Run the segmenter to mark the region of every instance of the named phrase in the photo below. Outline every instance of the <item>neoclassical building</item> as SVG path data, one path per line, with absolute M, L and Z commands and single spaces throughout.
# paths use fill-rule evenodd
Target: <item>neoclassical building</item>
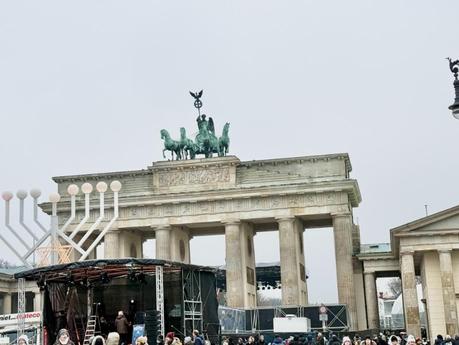
M 18 267 L 14 268 L 4 268 L 0 269 L 0 314 L 13 314 L 17 313 L 18 301 L 18 287 L 17 280 L 14 279 L 14 274 L 25 269 L 24 267 Z M 25 284 L 25 306 L 26 312 L 38 311 L 41 310 L 41 293 L 36 283 L 32 281 L 27 281 Z
M 105 258 L 142 257 L 142 243 L 154 237 L 156 244 L 156 258 L 186 263 L 190 262 L 190 239 L 197 236 L 225 235 L 227 303 L 230 307 L 247 308 L 256 307 L 255 249 L 253 239 L 257 232 L 278 230 L 281 273 L 282 301 L 285 306 L 308 305 L 303 236 L 305 229 L 319 227 L 334 227 L 339 302 L 347 306 L 349 324 L 352 329 L 358 329 L 357 318 L 357 299 L 354 287 L 362 282 L 354 282 L 353 244 L 358 235 L 358 230 L 353 221 L 353 208 L 359 205 L 361 198 L 357 181 L 350 177 L 351 164 L 347 153 L 326 155 L 251 161 L 243 162 L 233 156 L 177 161 L 154 162 L 152 166 L 142 170 L 95 174 L 55 177 L 62 198 L 57 207 L 61 226 L 70 216 L 68 187 L 73 184 L 80 186 L 86 182 L 94 186 L 99 182 L 118 180 L 123 185 L 119 195 L 119 216 L 114 227 L 103 238 Z M 84 198 L 80 193 L 76 202 L 76 216 L 73 222 L 73 228 L 85 217 Z M 82 230 L 90 228 L 99 216 L 99 212 L 95 208 Z M 92 192 L 90 204 L 98 205 L 98 195 Z M 98 233 L 86 239 L 88 247 Z M 111 210 L 107 208 L 106 217 L 111 218 Z M 49 212 L 51 207 L 45 204 L 44 209 Z
M 447 334 L 452 335 L 459 334 L 458 316 L 459 304 L 459 205 L 400 226 L 390 230 L 391 244 L 368 245 L 356 256 L 363 264 L 363 272 L 365 287 L 366 304 L 369 328 L 376 328 L 379 324 L 376 282 L 376 277 L 390 277 L 401 276 L 402 285 L 405 325 L 408 333 L 419 335 L 420 326 L 419 299 L 415 278 L 417 276 L 421 277 L 424 308 L 426 312 L 428 337 L 433 340 L 437 334 Z
M 339 303 L 346 305 L 349 330 L 379 329 L 378 300 L 376 279 L 380 277 L 401 277 L 406 328 L 409 333 L 420 336 L 420 321 L 415 276 L 421 276 L 429 336 L 458 333 L 459 255 L 459 206 L 423 218 L 391 230 L 391 242 L 387 244 L 361 245 L 360 240 L 360 228 L 353 222 L 353 210 L 362 201 L 358 184 L 351 176 L 352 168 L 348 154 L 325 155 L 251 161 L 243 162 L 234 156 L 178 161 L 161 161 L 141 170 L 54 177 L 61 198 L 57 205 L 60 226 L 67 225 L 66 233 L 85 248 L 93 248 L 103 230 L 114 215 L 114 196 L 107 192 L 105 196 L 104 216 L 100 217 L 98 206 L 101 196 L 91 188 L 102 182 L 120 181 L 122 186 L 119 195 L 119 215 L 99 244 L 103 244 L 105 258 L 143 258 L 143 242 L 155 238 L 156 258 L 190 264 L 190 240 L 197 236 L 220 235 L 225 236 L 226 283 L 227 305 L 237 308 L 256 308 L 257 279 L 256 274 L 254 236 L 262 231 L 278 231 L 283 306 L 308 306 L 308 294 L 303 232 L 309 228 L 333 227 Z M 12 278 L 0 276 L 3 289 L 3 311 L 11 310 Z M 75 211 L 73 215 L 70 205 L 69 186 L 87 184 L 84 192 L 75 195 Z M 51 213 L 51 205 L 46 203 L 41 206 L 45 212 Z M 80 252 L 74 251 L 71 260 L 80 260 Z M 87 258 L 96 258 L 95 249 Z

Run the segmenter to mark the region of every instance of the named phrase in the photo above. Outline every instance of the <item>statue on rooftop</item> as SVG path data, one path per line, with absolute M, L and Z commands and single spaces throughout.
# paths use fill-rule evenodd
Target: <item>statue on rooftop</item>
M 187 159 L 195 159 L 197 154 L 202 154 L 206 158 L 211 158 L 215 154 L 221 157 L 226 155 L 229 151 L 229 145 L 230 141 L 228 133 L 230 124 L 225 123 L 222 134 L 219 138 L 215 134 L 215 126 L 212 117 L 207 118 L 205 114 L 201 114 L 200 109 L 202 107 L 202 103 L 201 99 L 204 90 L 197 92 L 190 92 L 190 94 L 195 100 L 194 105 L 198 110 L 198 116 L 196 119 L 198 131 L 194 141 L 187 137 L 185 127 L 180 128 L 180 140 L 173 140 L 166 129 L 161 129 L 161 137 L 164 141 L 163 157 L 165 158 L 165 151 L 170 151 L 171 153 L 172 160 L 174 160 L 174 152 L 176 160 Z

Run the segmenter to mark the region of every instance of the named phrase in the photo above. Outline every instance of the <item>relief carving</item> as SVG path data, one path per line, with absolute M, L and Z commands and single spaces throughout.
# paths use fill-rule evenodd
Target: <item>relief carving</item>
M 206 184 L 226 182 L 230 182 L 230 172 L 229 168 L 225 168 L 221 169 L 217 169 L 199 170 L 187 171 L 167 172 L 163 172 L 159 174 L 159 185 L 163 187 L 183 185 L 189 185 Z

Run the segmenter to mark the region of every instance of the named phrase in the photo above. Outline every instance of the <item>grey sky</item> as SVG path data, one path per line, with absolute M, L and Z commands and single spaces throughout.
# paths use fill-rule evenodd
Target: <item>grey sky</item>
M 159 130 L 166 127 L 176 137 L 180 126 L 194 132 L 196 116 L 188 90 L 204 89 L 204 112 L 214 117 L 219 133 L 225 121 L 231 122 L 231 153 L 244 160 L 342 152 L 349 152 L 353 166 L 352 176 L 359 181 L 364 202 L 355 212 L 361 227 L 363 242 L 389 241 L 389 229 L 424 215 L 424 203 L 433 212 L 455 205 L 459 196 L 458 121 L 454 120 L 447 109 L 453 98 L 452 80 L 445 57 L 459 57 L 458 25 L 459 1 L 128 1 L 0 1 L 0 89 L 1 147 L 0 190 L 39 187 L 48 193 L 54 189 L 50 176 L 144 168 L 162 157 Z M 313 300 L 336 298 L 332 244 L 330 231 L 314 231 L 306 235 L 308 266 L 311 274 L 310 289 Z M 222 238 L 218 238 L 206 257 L 203 252 L 210 239 L 193 239 L 193 262 L 219 264 L 224 259 Z M 262 261 L 278 260 L 277 233 L 257 235 L 257 260 Z M 320 262 L 321 255 L 327 257 L 327 263 Z M 6 249 L 2 255 L 11 258 Z

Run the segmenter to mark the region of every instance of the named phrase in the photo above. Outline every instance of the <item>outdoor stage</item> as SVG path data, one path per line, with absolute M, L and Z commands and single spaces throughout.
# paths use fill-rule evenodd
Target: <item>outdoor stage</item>
M 210 338 L 217 337 L 219 333 L 218 304 L 216 294 L 216 283 L 215 272 L 212 268 L 151 259 L 114 259 L 112 260 L 94 260 L 51 266 L 24 271 L 15 275 L 16 279 L 36 280 L 41 289 L 43 296 L 43 322 L 48 334 L 48 344 L 51 344 L 59 328 L 65 327 L 69 329 L 73 341 L 77 344 L 83 344 L 84 335 L 90 316 L 104 316 L 108 323 L 108 327 L 111 331 L 118 311 L 123 310 L 131 324 L 145 323 L 145 330 L 150 338 L 156 339 L 157 334 L 172 331 L 182 338 L 186 335 L 190 335 L 193 329 L 198 329 L 206 332 Z M 162 311 L 163 319 L 154 317 L 156 310 Z M 96 329 L 100 329 L 100 324 Z

